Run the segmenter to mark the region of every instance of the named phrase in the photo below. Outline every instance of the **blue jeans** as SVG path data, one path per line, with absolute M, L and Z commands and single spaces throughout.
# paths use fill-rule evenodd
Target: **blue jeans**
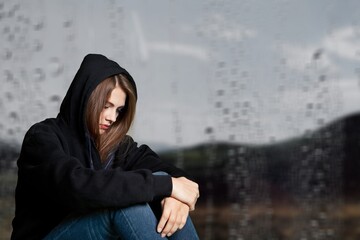
M 70 217 L 65 220 L 48 234 L 43 240 L 83 240 L 87 239 L 92 240 L 115 240 L 119 239 L 126 240 L 150 240 L 163 239 L 156 229 L 158 222 L 158 217 L 162 214 L 159 211 L 159 204 L 156 205 L 157 209 L 155 207 L 151 208 L 149 204 L 145 203 L 146 204 L 140 204 L 125 208 L 115 209 L 106 209 L 84 215 Z M 186 224 L 182 229 L 175 232 L 172 236 L 164 239 L 180 240 L 194 240 L 199 239 L 190 217 L 188 217 Z

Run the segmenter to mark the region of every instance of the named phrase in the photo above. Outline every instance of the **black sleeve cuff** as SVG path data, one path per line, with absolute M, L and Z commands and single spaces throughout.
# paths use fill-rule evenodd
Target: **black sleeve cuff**
M 172 181 L 171 176 L 167 175 L 155 175 L 153 176 L 154 180 L 154 183 L 153 181 L 154 187 L 154 199 L 160 199 L 171 196 L 172 190 Z

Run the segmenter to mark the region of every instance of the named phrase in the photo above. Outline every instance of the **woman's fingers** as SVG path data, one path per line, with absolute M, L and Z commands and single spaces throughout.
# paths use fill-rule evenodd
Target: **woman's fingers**
M 188 215 L 189 211 L 189 207 L 185 204 L 181 202 L 176 199 L 169 197 L 170 198 L 165 198 L 162 203 L 163 208 L 163 212 L 159 222 L 157 230 L 161 235 L 163 237 L 168 236 L 168 237 L 175 233 L 178 230 L 183 228 L 186 222 Z
M 170 216 L 170 212 L 169 209 L 165 209 L 167 210 L 163 210 L 162 215 L 158 224 L 157 229 L 158 233 L 162 233 L 164 229 L 165 225 L 167 222 Z

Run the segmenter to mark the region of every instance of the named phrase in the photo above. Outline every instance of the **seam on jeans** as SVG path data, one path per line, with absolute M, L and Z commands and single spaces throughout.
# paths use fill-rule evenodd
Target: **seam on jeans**
M 92 233 L 88 235 L 91 235 L 89 236 L 91 240 L 93 240 L 93 236 L 96 236 L 95 229 L 93 226 L 93 222 L 91 218 L 89 219 L 90 223 L 91 227 L 90 226 L 89 232 L 90 232 Z
M 122 209 L 119 209 L 121 212 L 127 223 L 127 224 L 129 227 L 131 231 L 136 238 L 136 240 L 140 240 L 137 233 L 133 227 L 130 223 L 130 221 L 127 216 Z

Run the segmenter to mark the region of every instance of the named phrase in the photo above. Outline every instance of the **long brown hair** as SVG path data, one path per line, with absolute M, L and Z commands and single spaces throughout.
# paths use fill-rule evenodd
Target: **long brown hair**
M 91 94 L 89 98 L 85 115 L 85 121 L 91 137 L 93 138 L 100 155 L 101 161 L 105 161 L 108 156 L 118 145 L 124 138 L 129 129 L 130 128 L 134 118 L 136 109 L 136 97 L 134 88 L 127 78 L 123 74 L 119 74 L 110 77 L 102 81 Z M 116 121 L 113 123 L 108 131 L 101 135 L 99 132 L 99 121 L 100 115 L 112 91 L 118 85 L 126 94 L 126 99 L 124 107 L 118 116 Z

